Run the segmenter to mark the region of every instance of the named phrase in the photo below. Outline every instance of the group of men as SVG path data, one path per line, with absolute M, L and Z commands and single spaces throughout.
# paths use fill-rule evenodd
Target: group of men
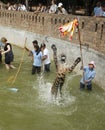
M 44 63 L 44 71 L 46 72 L 50 72 L 50 63 L 51 65 L 50 58 L 49 51 L 46 47 L 46 44 L 44 43 L 43 42 L 39 48 L 38 42 L 39 41 L 35 40 L 32 42 L 33 44 L 34 49 L 33 50 L 29 50 L 26 46 L 25 49 L 29 51 L 29 56 L 30 54 L 33 58 L 33 61 L 32 74 L 38 73 L 38 75 L 41 71 L 41 69 Z
M 44 43 L 43 42 L 39 48 L 38 42 L 39 41 L 35 40 L 32 42 L 33 44 L 34 49 L 32 50 L 27 49 L 27 47 L 24 48 L 27 50 L 28 50 L 33 58 L 33 61 L 32 74 L 37 74 L 35 73 L 39 74 L 41 72 L 42 64 L 43 62 L 44 64 L 44 71 L 49 72 L 50 72 L 50 65 L 51 63 L 50 58 L 49 51 L 46 47 L 46 44 Z M 82 68 L 83 70 L 83 76 L 81 80 L 80 81 L 80 88 L 83 89 L 85 88 L 85 85 L 89 91 L 90 90 L 92 89 L 92 81 L 94 78 L 96 73 L 95 70 L 96 65 L 95 65 L 94 61 L 91 61 L 88 65 L 88 66 Z M 9 43 L 7 43 L 7 39 L 4 37 L 2 37 L 0 41 L 0 63 L 2 63 L 2 55 L 5 54 L 5 64 L 7 69 L 9 70 L 11 68 L 16 68 L 10 63 L 12 62 L 14 57 L 11 44 Z

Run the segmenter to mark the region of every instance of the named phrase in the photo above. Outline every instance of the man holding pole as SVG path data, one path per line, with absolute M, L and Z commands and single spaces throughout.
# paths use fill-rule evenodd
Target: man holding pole
M 78 36 L 80 48 L 80 53 L 81 57 L 82 67 L 84 66 L 83 61 L 82 49 L 81 38 L 79 26 L 79 22 L 77 18 L 76 17 L 73 21 L 63 25 L 59 27 L 59 32 L 60 30 L 61 36 L 69 35 L 67 34 L 70 33 L 70 40 L 72 40 L 72 37 L 75 29 L 77 28 L 78 32 Z M 83 68 L 83 77 L 80 82 L 80 88 L 82 89 L 86 88 L 84 87 L 86 86 L 88 90 L 92 90 L 92 81 L 94 78 L 96 73 L 94 69 L 95 68 L 95 64 L 94 61 L 91 61 L 88 65 L 88 66 Z
M 83 69 L 84 73 L 83 72 L 83 76 L 80 82 L 80 89 L 84 89 L 85 87 L 86 86 L 88 90 L 92 90 L 92 81 L 94 78 L 96 73 L 94 69 L 96 67 L 94 61 L 92 61 L 87 65 L 89 66 L 85 66 Z

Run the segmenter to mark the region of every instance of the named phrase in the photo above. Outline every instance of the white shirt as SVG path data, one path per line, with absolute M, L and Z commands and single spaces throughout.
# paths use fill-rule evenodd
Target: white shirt
M 34 50 L 32 50 L 33 55 L 34 59 L 33 65 L 36 66 L 41 67 L 42 63 L 42 52 L 41 51 L 37 54 L 38 53 Z
M 47 55 L 46 56 L 48 57 L 44 60 L 44 64 L 49 64 L 50 62 L 49 52 L 47 48 L 45 48 L 43 52 L 43 56 Z
M 49 13 L 56 13 L 57 12 L 57 8 L 58 8 L 56 4 L 53 5 L 52 4 L 49 10 Z
M 25 11 L 27 11 L 25 5 L 20 5 L 20 7 L 18 7 L 18 10 Z
M 58 9 L 58 14 L 66 14 L 67 15 L 68 14 L 65 8 L 62 8 L 61 11 L 62 11 L 61 13 Z

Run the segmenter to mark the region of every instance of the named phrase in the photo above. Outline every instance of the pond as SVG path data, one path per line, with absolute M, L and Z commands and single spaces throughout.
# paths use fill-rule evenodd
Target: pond
M 21 59 L 23 51 L 23 49 L 13 46 L 13 48 L 15 56 L 15 60 L 13 64 L 16 66 L 16 69 L 8 71 L 5 68 L 4 64 L 0 64 L 0 130 L 104 130 L 105 128 L 105 92 L 98 86 L 94 83 L 93 86 L 93 90 L 90 92 L 86 90 L 82 91 L 79 88 L 79 83 L 81 76 L 75 73 L 69 74 L 67 75 L 65 83 L 62 90 L 63 94 L 61 98 L 59 95 L 57 99 L 52 99 L 51 96 L 50 90 L 55 77 L 55 68 L 52 62 L 51 67 L 51 72 L 46 74 L 46 73 L 39 76 L 35 75 L 31 75 L 32 62 L 26 51 L 25 54 L 21 67 L 20 72 L 19 72 L 15 81 L 12 85 L 12 83 L 17 72 Z

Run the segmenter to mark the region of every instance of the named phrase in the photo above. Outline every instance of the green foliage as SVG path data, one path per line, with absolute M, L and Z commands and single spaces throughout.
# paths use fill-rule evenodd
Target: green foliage
M 25 2 L 25 0 L 1 0 L 1 2 L 5 3 L 12 2 L 16 3 L 19 2 Z
M 1 2 L 5 3 L 12 2 L 14 1 L 12 0 L 1 0 Z
M 1 0 L 1 2 L 6 3 L 9 1 L 7 0 Z

